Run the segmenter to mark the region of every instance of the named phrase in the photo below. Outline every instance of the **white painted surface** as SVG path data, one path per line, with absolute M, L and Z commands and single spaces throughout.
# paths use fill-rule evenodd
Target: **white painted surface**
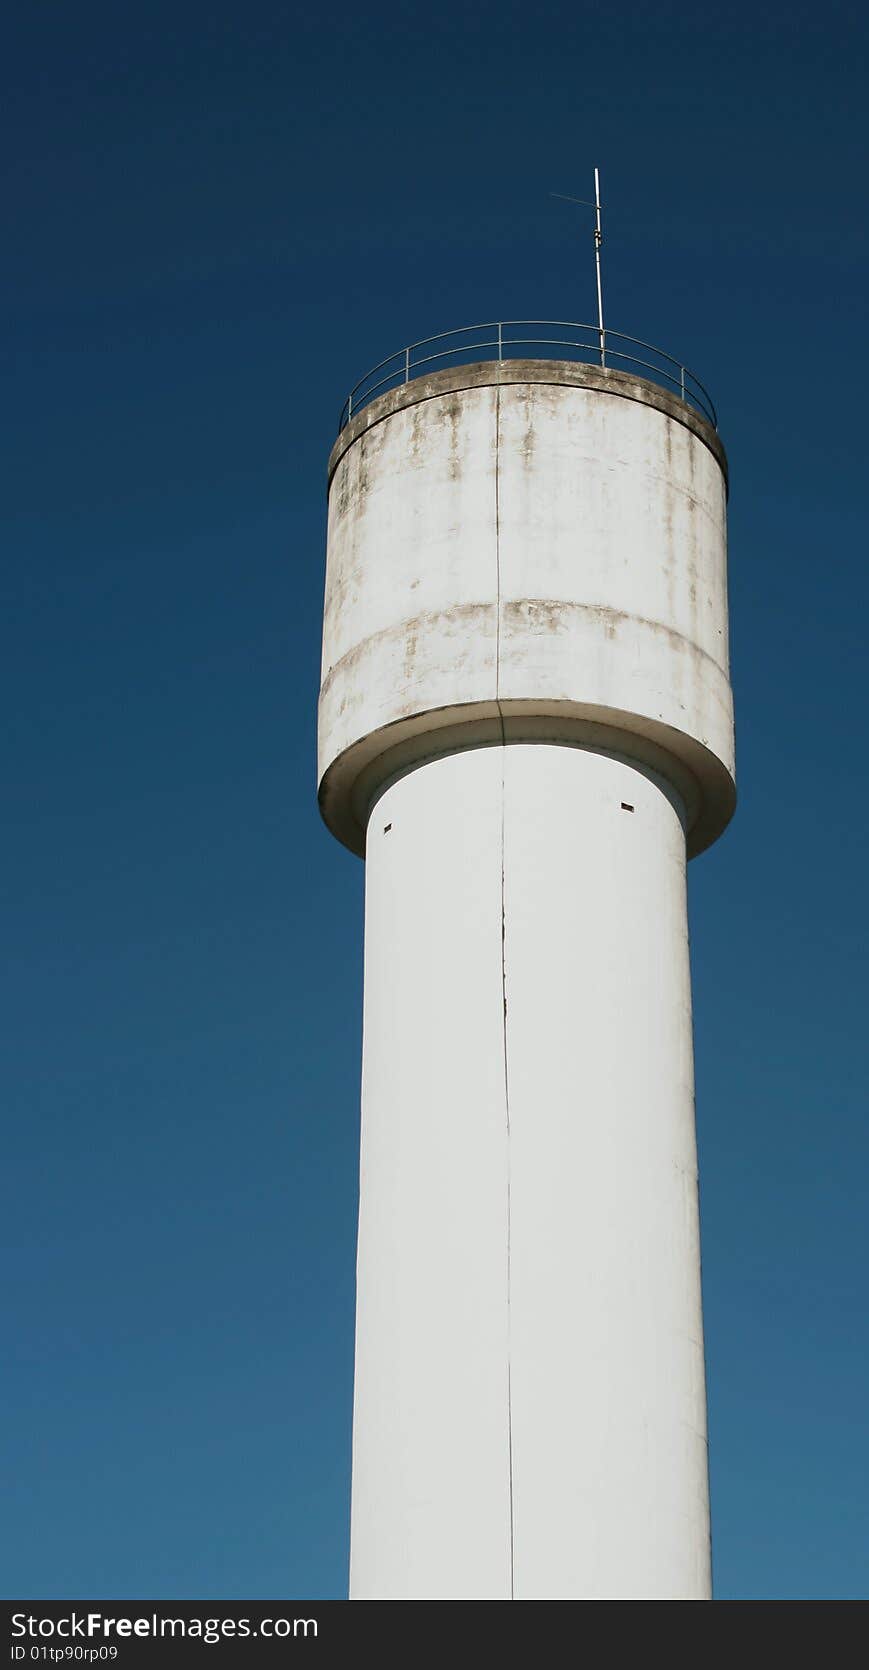
M 365 988 L 352 1515 L 351 1598 L 499 1598 L 509 1592 L 509 1499 L 507 1425 L 506 1167 L 501 979 L 500 750 L 485 750 L 470 771 L 463 756 L 418 770 L 387 793 L 374 809 L 366 886 Z
M 362 851 L 369 798 L 399 765 L 463 743 L 454 726 L 471 720 L 494 735 L 521 722 L 541 738 L 588 738 L 590 725 L 619 729 L 624 750 L 665 770 L 686 798 L 693 851 L 713 840 L 733 813 L 733 727 L 727 640 L 725 485 L 718 439 L 680 404 L 636 379 L 553 362 L 548 367 L 511 365 L 470 368 L 491 380 L 462 388 L 460 373 L 444 373 L 402 391 L 404 406 L 376 403 L 338 461 L 331 479 L 320 723 L 321 802 L 326 820 L 342 840 Z
M 466 751 L 421 765 L 387 789 L 373 808 L 367 842 L 363 1107 L 350 1596 L 361 1598 L 702 1598 L 709 1594 L 709 1534 L 684 835 L 672 793 L 624 760 L 540 743 Z

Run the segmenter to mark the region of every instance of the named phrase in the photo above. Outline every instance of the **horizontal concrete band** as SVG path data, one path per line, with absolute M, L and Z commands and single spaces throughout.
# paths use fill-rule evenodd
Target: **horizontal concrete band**
M 576 361 L 516 359 L 472 363 L 417 377 L 376 398 L 347 423 L 333 445 L 328 464 L 329 485 L 342 457 L 358 438 L 395 413 L 428 400 L 474 388 L 535 383 L 557 386 L 585 388 L 647 405 L 678 422 L 708 446 L 728 483 L 728 463 L 725 449 L 716 429 L 687 403 L 658 384 L 628 373 Z
M 452 705 L 406 717 L 365 736 L 330 763 L 319 786 L 319 806 L 326 825 L 343 844 L 360 856 L 365 856 L 366 829 L 372 805 L 386 788 L 419 765 L 455 752 L 505 744 L 539 742 L 614 754 L 658 774 L 673 786 L 685 809 L 687 854 L 693 858 L 716 840 L 733 816 L 737 793 L 732 776 L 716 755 L 683 732 L 633 713 L 569 702 L 543 703 L 519 700 Z

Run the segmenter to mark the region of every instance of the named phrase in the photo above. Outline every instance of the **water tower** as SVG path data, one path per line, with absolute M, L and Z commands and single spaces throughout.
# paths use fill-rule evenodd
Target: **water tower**
M 347 404 L 329 463 L 328 549 L 319 726 L 320 803 L 327 826 L 366 862 L 364 1017 L 350 1598 L 702 1598 L 710 1595 L 710 1549 L 686 865 L 724 830 L 735 804 L 726 578 L 726 460 L 708 395 L 679 363 L 631 339 L 574 326 L 489 326 L 420 344 L 377 368 Z

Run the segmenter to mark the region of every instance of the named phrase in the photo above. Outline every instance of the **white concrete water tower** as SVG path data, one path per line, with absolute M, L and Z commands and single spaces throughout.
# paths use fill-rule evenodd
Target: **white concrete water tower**
M 319 707 L 320 803 L 328 828 L 366 861 L 364 1027 L 350 1598 L 706 1598 L 711 1590 L 686 864 L 724 830 L 735 802 L 726 582 L 726 460 L 703 389 L 663 355 L 633 371 L 630 344 L 607 331 L 606 366 L 581 363 L 581 330 L 559 327 L 565 357 L 519 357 L 507 331 L 493 326 L 483 342 L 445 338 L 431 348 L 453 360 L 432 372 L 425 347 L 374 374 L 346 417 L 331 455 L 322 688 Z

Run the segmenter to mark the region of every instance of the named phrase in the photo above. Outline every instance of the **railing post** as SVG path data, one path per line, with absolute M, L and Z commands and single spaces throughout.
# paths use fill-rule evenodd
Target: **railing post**
M 502 322 L 498 322 L 498 357 L 499 363 L 502 359 L 502 328 L 503 330 Z
M 352 415 L 352 391 L 347 400 L 347 421 L 349 422 Z
M 606 363 L 605 356 L 605 343 L 606 333 L 604 328 L 601 328 L 600 333 L 600 351 L 601 367 L 604 368 Z
M 686 400 L 685 371 L 685 366 L 680 366 L 681 378 L 681 397 L 684 403 Z
M 409 376 L 410 368 L 410 349 L 408 345 L 405 351 L 405 383 L 407 384 L 410 380 Z

